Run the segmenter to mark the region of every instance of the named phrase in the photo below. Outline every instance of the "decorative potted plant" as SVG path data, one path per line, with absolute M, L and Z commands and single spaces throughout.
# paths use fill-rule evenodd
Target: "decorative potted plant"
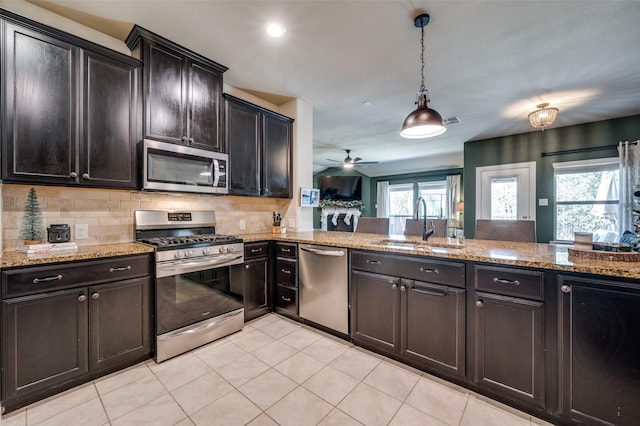
M 45 237 L 44 221 L 35 189 L 31 188 L 25 204 L 24 215 L 19 234 L 19 238 L 23 240 L 24 245 L 33 245 L 42 243 Z

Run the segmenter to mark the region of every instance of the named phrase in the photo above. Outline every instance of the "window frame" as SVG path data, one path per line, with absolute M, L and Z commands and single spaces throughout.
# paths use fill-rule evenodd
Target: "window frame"
M 558 201 L 557 180 L 558 174 L 573 174 L 594 172 L 615 171 L 619 171 L 619 157 L 608 157 L 595 159 L 552 163 L 554 171 L 553 177 L 554 205 L 553 235 L 554 241 L 565 243 L 571 243 L 575 240 L 560 239 L 558 236 L 558 227 L 559 207 L 564 206 L 582 206 L 613 205 L 620 206 L 619 194 L 616 200 L 582 200 Z

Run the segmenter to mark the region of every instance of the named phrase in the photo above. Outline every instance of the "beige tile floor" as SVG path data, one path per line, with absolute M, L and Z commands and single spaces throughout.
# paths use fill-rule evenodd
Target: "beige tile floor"
M 245 325 L 242 331 L 160 364 L 150 360 L 70 390 L 2 417 L 2 426 L 29 425 L 180 425 L 359 425 L 474 425 L 527 426 L 547 424 L 540 420 L 443 381 L 274 314 L 270 314 Z

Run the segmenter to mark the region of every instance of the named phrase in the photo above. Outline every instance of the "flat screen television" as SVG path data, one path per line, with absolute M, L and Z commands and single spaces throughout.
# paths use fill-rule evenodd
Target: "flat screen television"
M 321 176 L 320 200 L 353 200 L 362 201 L 362 176 Z

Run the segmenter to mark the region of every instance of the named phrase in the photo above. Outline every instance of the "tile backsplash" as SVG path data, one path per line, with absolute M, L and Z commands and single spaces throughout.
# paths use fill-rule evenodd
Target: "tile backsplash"
M 216 233 L 233 234 L 271 231 L 272 211 L 280 211 L 285 224 L 295 221 L 295 204 L 289 199 L 159 193 L 124 190 L 112 190 L 5 184 L 1 186 L 2 196 L 2 246 L 4 250 L 12 250 L 19 242 L 18 236 L 27 198 L 30 188 L 35 188 L 46 226 L 53 224 L 69 224 L 71 231 L 71 239 L 79 245 L 93 245 L 109 243 L 130 242 L 134 240 L 134 211 L 139 209 L 164 210 L 216 210 Z M 75 224 L 88 224 L 88 238 L 79 240 L 75 238 Z M 246 229 L 240 230 L 240 221 L 245 221 Z

